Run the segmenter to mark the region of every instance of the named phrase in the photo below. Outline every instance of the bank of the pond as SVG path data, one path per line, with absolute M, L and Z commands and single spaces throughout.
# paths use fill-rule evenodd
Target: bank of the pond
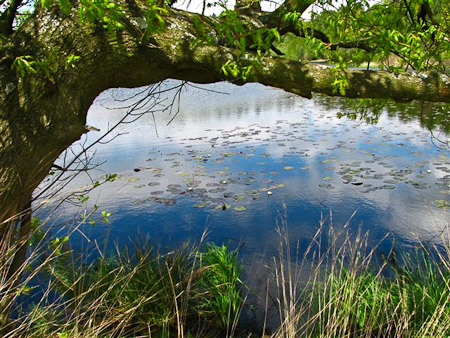
M 131 246 L 117 246 L 115 251 L 99 252 L 94 260 L 88 258 L 89 254 L 71 251 L 69 241 L 53 239 L 32 252 L 29 263 L 34 268 L 24 268 L 27 276 L 36 274 L 41 280 L 41 299 L 21 308 L 16 304 L 17 317 L 2 331 L 5 337 L 234 337 L 447 337 L 450 333 L 450 247 L 447 242 L 438 247 L 419 246 L 409 253 L 398 253 L 394 250 L 385 255 L 379 255 L 376 248 L 368 249 L 368 234 L 351 234 L 345 229 L 324 226 L 323 221 L 301 260 L 292 255 L 287 227 L 281 226 L 277 229 L 280 243 L 278 255 L 272 258 L 271 273 L 266 276 L 267 290 L 260 309 L 249 301 L 252 289 L 242 281 L 243 267 L 238 250 L 211 243 L 184 246 L 175 250 L 159 251 L 144 240 Z M 10 296 L 26 298 L 27 280 L 13 287 L 2 281 L 2 301 Z M 262 311 L 264 320 L 251 323 L 245 321 L 247 311 Z M 271 308 L 276 310 L 278 317 L 276 326 L 267 319 Z

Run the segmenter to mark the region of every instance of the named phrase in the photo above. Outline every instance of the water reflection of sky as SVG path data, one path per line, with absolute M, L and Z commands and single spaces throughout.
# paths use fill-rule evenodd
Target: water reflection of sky
M 224 84 L 204 86 L 230 94 L 224 95 L 192 88 L 182 93 L 179 114 L 169 126 L 165 125 L 172 117 L 165 113 L 156 114 L 157 138 L 153 117 L 149 114 L 135 123 L 120 126 L 117 132 L 126 133 L 109 143 L 97 147 L 96 161 L 105 163 L 90 174 L 99 177 L 107 173 L 118 173 L 119 179 L 91 191 L 89 202 L 111 212 L 111 226 L 98 224 L 84 230 L 93 237 L 103 237 L 108 232 L 110 239 L 122 241 L 137 236 L 149 235 L 155 241 L 167 243 L 200 238 L 206 227 L 209 231 L 209 239 L 216 241 L 232 239 L 245 241 L 247 253 L 259 248 L 274 249 L 277 244 L 275 228 L 276 220 L 283 211 L 283 204 L 287 205 L 287 218 L 292 240 L 309 239 L 314 233 L 322 214 L 326 216 L 332 211 L 335 224 L 344 224 L 353 212 L 358 211 L 350 224 L 356 229 L 362 224 L 362 228 L 370 231 L 374 243 L 389 231 L 402 241 L 413 241 L 416 235 L 425 240 L 436 238 L 449 223 L 449 212 L 435 204 L 437 199 L 449 202 L 450 163 L 448 150 L 437 149 L 431 142 L 429 131 L 421 127 L 417 120 L 402 122 L 396 117 L 381 116 L 378 125 L 368 125 L 335 116 L 339 110 L 320 104 L 322 98 L 310 100 L 258 85 L 235 86 Z M 88 114 L 88 123 L 104 131 L 125 112 L 106 108 L 113 106 L 112 97 L 130 95 L 125 91 L 116 90 L 100 95 Z M 61 221 L 81 212 L 66 204 Z M 79 177 L 67 190 L 86 185 L 85 178 Z M 91 142 L 101 133 L 91 132 L 87 142 Z

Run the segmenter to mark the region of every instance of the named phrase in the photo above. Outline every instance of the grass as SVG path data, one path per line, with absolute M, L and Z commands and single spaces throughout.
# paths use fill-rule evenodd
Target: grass
M 387 257 L 379 259 L 376 248 L 368 248 L 368 235 L 359 233 L 352 237 L 347 229 L 348 224 L 339 230 L 330 225 L 326 237 L 330 239 L 325 247 L 322 242 L 326 224 L 322 221 L 318 231 L 314 237 L 301 264 L 291 268 L 281 256 L 277 261 L 276 268 L 277 282 L 283 296 L 278 298 L 281 325 L 274 336 L 279 337 L 444 337 L 450 336 L 450 253 L 448 245 L 427 247 L 421 244 L 414 252 L 397 255 L 393 250 Z M 294 286 L 291 276 L 299 276 L 309 260 L 310 271 L 307 280 L 298 288 L 298 278 L 294 278 Z M 284 250 L 289 251 L 287 228 L 283 227 L 281 231 Z M 299 295 L 295 294 L 296 290 L 300 288 Z
M 187 244 L 176 250 L 159 252 L 147 242 L 139 243 L 131 247 L 116 247 L 113 252 L 98 252 L 98 257 L 94 259 L 85 253 L 74 253 L 68 241 L 54 240 L 36 247 L 29 256 L 28 275 L 20 285 L 15 286 L 2 280 L 1 300 L 12 299 L 18 304 L 19 293 L 38 273 L 43 286 L 41 299 L 32 305 L 15 306 L 16 318 L 10 321 L 3 330 L 3 337 L 192 337 L 233 336 L 243 303 L 243 284 L 239 279 L 243 267 L 237 257 L 237 251 L 229 250 L 226 245 L 219 246 L 209 243 L 196 246 Z M 6 288 L 12 297 L 7 297 Z
M 239 276 L 241 268 L 234 252 L 229 251 L 226 246 L 219 247 L 213 244 L 207 244 L 204 250 L 187 246 L 180 249 L 164 253 L 157 253 L 149 244 L 137 245 L 131 250 L 127 248 L 117 248 L 114 253 L 98 259 L 89 265 L 75 262 L 71 254 L 62 255 L 47 268 L 54 289 L 64 296 L 66 309 L 70 309 L 70 316 L 50 317 L 41 326 L 33 325 L 33 336 L 52 336 L 55 332 L 45 332 L 49 322 L 57 322 L 62 331 L 57 333 L 73 337 L 82 332 L 89 332 L 89 336 L 125 336 L 144 335 L 164 337 L 176 336 L 181 337 L 204 332 L 211 334 L 216 331 L 225 332 L 227 336 L 233 333 L 243 301 Z
M 199 307 L 209 313 L 215 318 L 217 324 L 228 337 L 235 330 L 244 302 L 244 298 L 242 294 L 242 289 L 235 286 L 244 285 L 240 279 L 243 269 L 237 258 L 237 251 L 229 251 L 225 245 L 219 246 L 211 243 L 206 246 L 204 252 L 200 253 L 201 265 L 205 267 L 201 280 L 201 284 L 205 291 L 205 296 Z
M 96 259 L 89 259 L 88 255 L 74 252 L 67 241 L 45 241 L 46 234 L 40 233 L 39 240 L 23 268 L 25 278 L 19 283 L 6 279 L 8 260 L 19 245 L 3 246 L 0 252 L 2 261 L 0 290 L 1 305 L 7 300 L 18 304 L 32 278 L 40 276 L 42 297 L 31 306 L 16 306 L 16 317 L 8 323 L 3 332 L 3 337 L 81 337 L 250 337 L 252 333 L 239 330 L 240 320 L 248 291 L 240 278 L 244 269 L 238 257 L 238 251 L 211 243 L 184 246 L 172 251 L 159 251 L 145 242 L 126 247 L 117 247 L 111 252 L 98 251 Z M 349 231 L 349 222 L 341 227 L 334 227 L 331 221 L 321 220 L 317 232 L 311 239 L 303 256 L 299 258 L 290 238 L 285 216 L 277 226 L 280 241 L 278 257 L 273 257 L 273 273 L 267 279 L 275 287 L 266 294 L 266 313 L 271 298 L 278 308 L 278 324 L 272 337 L 431 337 L 449 337 L 450 330 L 450 247 L 444 238 L 441 246 L 420 245 L 414 250 L 400 254 L 393 250 L 385 257 L 378 255 L 378 245 L 369 247 L 369 236 L 360 231 L 353 235 Z

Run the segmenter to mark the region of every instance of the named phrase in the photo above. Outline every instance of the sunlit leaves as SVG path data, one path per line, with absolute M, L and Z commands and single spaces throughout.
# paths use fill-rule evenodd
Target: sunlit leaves
M 220 15 L 220 19 L 216 25 L 216 29 L 220 38 L 224 40 L 225 44 L 230 47 L 234 47 L 239 55 L 242 56 L 251 51 L 256 52 L 259 57 L 262 53 L 270 51 L 274 42 L 279 42 L 281 38 L 280 34 L 276 28 L 269 28 L 263 27 L 249 30 L 248 24 L 242 19 L 236 11 L 226 10 Z M 238 72 L 238 68 L 232 67 L 231 63 L 223 66 L 222 72 L 226 73 L 239 75 L 243 80 L 245 76 L 245 67 L 241 68 L 244 70 Z M 246 69 L 249 71 L 250 67 Z
M 86 22 L 91 23 L 98 22 L 102 23 L 103 27 L 112 33 L 118 30 L 122 30 L 124 27 L 122 20 L 123 15 L 122 12 L 123 9 L 121 5 L 112 1 L 108 0 L 80 0 L 80 6 L 79 13 L 81 22 Z
M 78 56 L 71 54 L 73 55 L 69 55 L 66 59 L 66 66 L 65 64 L 66 69 L 73 68 L 77 67 L 76 66 L 76 64 L 81 58 L 82 57 Z
M 245 81 L 246 81 L 253 67 L 254 66 L 240 66 L 234 62 L 233 62 L 229 60 L 221 67 L 221 73 L 228 77 L 230 76 L 234 78 L 239 78 Z
M 283 19 L 285 22 L 289 22 L 295 24 L 293 25 L 297 27 L 298 30 L 301 23 L 301 15 L 303 14 L 295 11 L 293 12 L 289 12 L 284 15 Z
M 331 70 L 332 74 L 333 74 L 334 80 L 332 84 L 333 88 L 333 92 L 338 92 L 340 95 L 345 96 L 346 91 L 349 87 L 348 81 L 345 75 L 345 70 L 347 67 L 346 63 L 344 62 L 342 58 L 339 61 L 338 65 Z
M 58 0 L 59 5 L 63 13 L 68 14 L 69 14 L 73 7 L 73 4 L 68 0 Z
M 164 15 L 168 14 L 168 10 L 163 7 L 159 6 L 155 0 L 147 0 L 148 8 L 145 14 L 145 18 L 147 27 L 146 28 L 145 37 L 148 38 L 150 34 L 153 34 L 165 29 L 166 25 L 165 18 L 164 20 Z
M 426 71 L 432 69 L 445 72 L 449 64 L 444 61 L 450 58 L 450 46 L 449 27 L 450 17 L 448 9 L 439 1 L 431 1 L 425 2 L 420 0 L 380 2 L 374 3 L 358 0 L 346 0 L 341 3 L 324 0 L 318 0 L 309 25 L 325 33 L 330 40 L 331 44 L 325 43 L 323 47 L 316 43 L 318 54 L 333 63 L 337 62 L 336 55 L 344 56 L 347 62 L 354 62 L 357 66 L 360 61 L 378 61 L 379 66 L 389 71 L 400 72 L 410 69 L 418 71 Z M 357 48 L 361 48 L 367 56 L 355 58 L 351 53 L 342 53 L 339 47 L 349 48 L 353 44 Z M 284 18 L 292 20 L 297 18 L 296 13 L 290 13 Z M 325 47 L 334 45 L 331 54 Z M 426 14 L 423 10 L 424 6 L 430 9 Z
M 26 56 L 20 56 L 15 58 L 12 65 L 12 69 L 16 71 L 23 79 L 27 73 L 36 74 L 37 74 L 38 63 L 37 62 L 33 57 L 29 55 L 24 55 Z
M 54 67 L 58 67 L 56 63 L 53 63 L 53 67 L 50 59 L 46 59 L 42 61 L 34 57 L 29 55 L 16 57 L 12 64 L 11 69 L 15 70 L 19 77 L 24 78 L 28 75 L 36 75 L 41 76 L 45 78 L 52 83 L 56 82 L 53 76 Z

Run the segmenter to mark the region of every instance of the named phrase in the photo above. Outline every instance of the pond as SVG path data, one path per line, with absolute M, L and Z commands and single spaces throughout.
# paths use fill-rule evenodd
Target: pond
M 63 194 L 82 190 L 110 174 L 117 175 L 116 179 L 101 185 L 85 195 L 90 199 L 80 207 L 66 202 L 59 210 L 55 225 L 76 223 L 82 213 L 97 205 L 99 210 L 92 217 L 97 223 L 84 225 L 74 236 L 82 243 L 85 237 L 123 243 L 148 236 L 151 241 L 164 245 L 176 245 L 187 240 L 199 241 L 205 231 L 209 241 L 240 244 L 243 257 L 250 257 L 256 252 L 274 253 L 278 246 L 276 224 L 282 220 L 287 222 L 292 242 L 307 243 L 317 229 L 321 218 L 332 218 L 332 223 L 342 227 L 348 220 L 351 231 L 370 231 L 370 240 L 373 245 L 389 233 L 405 246 L 413 246 L 417 239 L 436 242 L 449 224 L 450 182 L 449 148 L 438 141 L 448 140 L 448 112 L 431 112 L 420 103 L 404 104 L 402 110 L 392 103 L 382 109 L 377 124 L 368 124 L 357 116 L 355 120 L 340 115 L 352 112 L 349 102 L 340 99 L 318 96 L 311 100 L 257 84 L 250 84 L 240 87 L 224 83 L 208 85 L 185 85 L 177 95 L 171 112 L 155 104 L 156 113 L 143 115 L 137 122 L 120 125 L 110 137 L 111 141 L 98 144 L 87 152 L 100 165 L 70 182 L 64 189 Z M 143 88 L 131 90 L 116 89 L 105 92 L 98 97 L 89 111 L 87 124 L 102 131 L 91 131 L 73 149 L 91 144 L 126 113 L 127 98 L 141 98 Z M 173 91 L 161 95 L 168 103 L 175 97 Z M 159 88 L 178 86 L 180 82 L 168 81 Z M 110 213 L 107 223 L 102 220 L 101 210 Z M 48 209 L 44 208 L 37 212 L 43 216 Z M 432 135 L 428 127 L 436 128 Z

